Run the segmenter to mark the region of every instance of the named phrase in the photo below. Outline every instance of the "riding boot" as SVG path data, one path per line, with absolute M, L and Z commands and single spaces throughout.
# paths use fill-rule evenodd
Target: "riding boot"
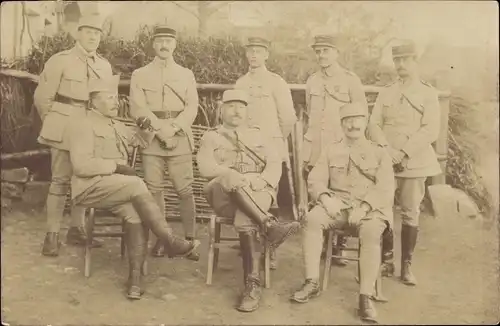
M 384 231 L 382 237 L 382 268 L 381 272 L 382 276 L 387 277 L 391 277 L 395 274 L 394 255 L 394 236 L 392 228 L 387 227 Z
M 166 244 L 167 248 L 167 253 L 170 258 L 177 257 L 185 257 L 192 253 L 200 244 L 199 240 L 188 241 L 175 235 L 165 219 L 160 209 L 151 194 L 147 193 L 148 194 L 139 195 L 132 198 L 132 204 L 142 221 L 160 240 Z
M 413 253 L 416 245 L 418 233 L 418 227 L 415 227 L 407 225 L 402 225 L 401 236 L 402 237 L 401 242 L 401 279 L 404 284 L 408 285 L 413 286 L 417 284 L 416 278 L 411 271 L 411 266 Z
M 76 227 L 74 226 L 69 228 L 66 237 L 66 243 L 69 245 L 81 246 L 85 246 L 86 244 L 87 239 L 87 235 L 84 227 L 80 226 Z M 92 239 L 92 248 L 97 248 L 102 247 L 102 242 L 97 240 L 98 239 Z
M 236 309 L 242 312 L 251 312 L 258 309 L 262 292 L 260 278 L 260 258 L 257 237 L 256 231 L 240 232 L 239 235 L 242 254 L 245 288 L 241 296 L 239 304 Z
M 43 246 L 42 253 L 45 256 L 51 256 L 53 257 L 58 256 L 61 244 L 59 240 L 59 233 L 57 232 L 47 232 L 46 237 L 45 237 Z
M 127 283 L 127 296 L 129 299 L 136 300 L 140 299 L 143 292 L 142 289 L 142 268 L 144 261 L 146 252 L 144 247 L 145 243 L 145 233 L 142 224 L 137 224 L 125 223 L 125 235 L 127 251 L 129 263 L 129 277 Z
M 287 238 L 295 233 L 299 230 L 300 223 L 296 221 L 290 222 L 279 222 L 275 217 L 261 209 L 253 199 L 246 187 L 241 187 L 232 192 L 232 196 L 239 209 L 255 223 L 260 227 L 262 232 L 266 235 L 268 242 L 268 246 L 275 249 L 284 242 Z

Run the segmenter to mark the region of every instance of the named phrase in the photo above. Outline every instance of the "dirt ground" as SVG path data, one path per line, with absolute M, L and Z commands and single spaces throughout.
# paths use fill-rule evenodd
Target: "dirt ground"
M 207 238 L 206 225 L 199 225 L 199 233 L 202 238 L 202 259 L 198 262 L 149 258 L 150 271 L 146 281 L 146 294 L 141 301 L 129 302 L 123 294 L 127 268 L 126 260 L 120 260 L 118 239 L 107 239 L 104 247 L 93 251 L 93 273 L 88 280 L 83 275 L 83 249 L 64 245 L 58 258 L 41 257 L 40 251 L 44 233 L 44 214 L 27 206 L 2 214 L 2 320 L 11 325 L 110 325 L 211 324 L 215 325 L 264 324 L 334 324 L 339 325 L 360 324 L 354 312 L 357 304 L 357 285 L 354 279 L 356 269 L 354 262 L 343 268 L 333 267 L 328 290 L 307 304 L 293 304 L 288 301 L 289 296 L 303 281 L 300 236 L 295 236 L 278 250 L 279 267 L 272 274 L 272 287 L 265 290 L 260 309 L 256 312 L 247 314 L 237 312 L 233 307 L 242 286 L 240 258 L 237 251 L 229 247 L 221 250 L 220 263 L 211 286 L 205 286 Z M 472 220 L 461 220 L 452 216 L 445 219 L 422 216 L 420 241 L 415 256 L 414 271 L 420 284 L 413 288 L 400 284 L 396 278 L 383 280 L 384 291 L 390 302 L 383 304 L 376 303 L 381 324 L 493 324 L 499 321 L 499 276 L 498 234 L 496 224 Z M 399 257 L 399 223 L 396 219 L 396 256 Z M 173 223 L 175 230 L 180 230 L 180 225 Z

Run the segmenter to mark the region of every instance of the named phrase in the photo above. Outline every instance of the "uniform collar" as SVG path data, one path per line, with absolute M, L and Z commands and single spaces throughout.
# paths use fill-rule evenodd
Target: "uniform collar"
M 75 46 L 75 50 L 80 57 L 84 59 L 90 58 L 94 60 L 95 61 L 97 55 L 95 51 L 91 52 L 87 52 L 81 45 L 79 42 L 76 42 Z
M 264 65 L 256 68 L 249 68 L 249 74 L 254 75 L 260 75 L 266 73 L 268 70 L 266 66 Z
M 361 149 L 367 147 L 370 143 L 366 137 L 363 137 L 359 139 L 355 142 L 348 142 L 348 141 L 344 136 L 341 141 L 346 147 L 353 149 Z
M 171 67 L 175 65 L 175 62 L 173 58 L 169 59 L 170 60 L 165 60 L 161 59 L 157 56 L 155 56 L 154 60 L 153 58 L 153 63 L 158 66 L 163 68 L 167 68 Z

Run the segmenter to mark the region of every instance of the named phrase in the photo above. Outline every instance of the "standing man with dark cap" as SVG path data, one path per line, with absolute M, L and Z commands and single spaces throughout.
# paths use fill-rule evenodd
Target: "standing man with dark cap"
M 142 160 L 144 171 L 144 179 L 163 213 L 165 209 L 164 194 L 164 177 L 166 164 L 169 176 L 179 197 L 179 208 L 186 239 L 191 241 L 195 236 L 195 204 L 192 184 L 194 180 L 192 161 L 193 157 L 194 143 L 191 126 L 197 114 L 198 104 L 198 97 L 195 78 L 192 71 L 179 65 L 174 61 L 173 54 L 177 43 L 176 39 L 177 35 L 175 30 L 167 26 L 156 26 L 152 39 L 152 45 L 156 54 L 154 60 L 147 65 L 134 71 L 131 77 L 130 97 L 131 103 L 130 112 L 134 118 L 145 116 L 151 120 L 151 124 L 157 135 L 149 147 L 142 150 Z M 158 240 L 152 251 L 153 256 L 160 257 L 164 255 L 164 244 Z M 198 261 L 199 255 L 194 253 L 187 258 Z
M 289 189 L 282 189 L 288 184 L 292 184 L 290 179 L 287 183 L 288 173 L 291 169 L 288 151 L 288 144 L 287 139 L 290 134 L 297 119 L 294 108 L 289 86 L 283 78 L 276 74 L 269 71 L 266 66 L 266 62 L 269 56 L 270 41 L 264 37 L 258 36 L 253 36 L 248 38 L 246 46 L 246 55 L 249 65 L 249 71 L 243 76 L 236 81 L 235 88 L 245 90 L 249 96 L 248 113 L 248 121 L 249 125 L 257 126 L 271 137 L 273 145 L 280 156 L 282 160 L 282 170 L 280 182 L 280 191 Z M 271 268 L 276 269 L 277 265 L 276 254 L 273 250 L 271 253 Z
M 70 181 L 73 170 L 70 160 L 68 137 L 68 122 L 75 117 L 85 117 L 89 98 L 88 86 L 91 81 L 110 77 L 112 73 L 110 62 L 95 52 L 99 45 L 102 33 L 102 22 L 98 16 L 87 16 L 81 18 L 79 22 L 76 37 L 76 45 L 71 49 L 60 52 L 52 56 L 46 63 L 40 76 L 39 83 L 34 94 L 34 101 L 43 122 L 42 128 L 38 140 L 41 144 L 49 146 L 51 151 L 51 166 L 52 178 L 46 202 L 47 218 L 47 233 L 43 245 L 42 254 L 46 256 L 58 256 L 60 247 L 59 236 L 60 226 L 63 216 L 67 194 L 70 189 Z M 74 245 L 84 245 L 86 241 L 86 235 L 83 227 L 85 210 L 80 207 L 72 207 L 70 226 L 67 235 L 67 243 Z M 100 246 L 100 242 L 94 241 L 94 246 Z
M 222 116 L 223 122 L 221 126 L 208 131 L 203 135 L 197 157 L 197 162 L 201 175 L 209 180 L 205 190 L 207 201 L 218 215 L 234 219 L 234 225 L 239 235 L 245 288 L 236 309 L 243 312 L 251 312 L 258 309 L 262 291 L 260 277 L 260 249 L 258 245 L 260 236 L 265 236 L 271 249 L 275 249 L 300 228 L 297 221 L 280 223 L 267 211 L 276 200 L 276 190 L 281 173 L 281 157 L 274 147 L 270 137 L 258 127 L 247 125 L 247 110 L 248 96 L 243 90 L 228 90 L 223 93 Z
M 401 247 L 401 281 L 407 285 L 416 285 L 417 281 L 410 268 L 417 240 L 420 210 L 420 206 L 425 194 L 425 182 L 427 177 L 438 175 L 442 172 L 432 145 L 438 139 L 440 122 L 440 110 L 437 92 L 433 87 L 419 78 L 416 46 L 412 41 L 403 41 L 400 45 L 394 46 L 392 52 L 393 59 L 399 78 L 396 82 L 383 89 L 379 94 L 372 112 L 369 125 L 369 136 L 372 140 L 385 147 L 392 158 L 402 212 Z
M 309 77 L 306 83 L 306 105 L 309 116 L 309 125 L 304 137 L 304 154 L 306 174 L 314 167 L 322 149 L 332 142 L 339 141 L 343 136 L 339 115 L 339 108 L 344 104 L 358 102 L 367 106 L 366 98 L 361 81 L 358 76 L 342 67 L 338 62 L 339 54 L 339 36 L 327 34 L 316 35 L 311 46 L 316 55 L 320 70 Z M 336 240 L 340 247 L 345 247 L 346 238 L 340 237 Z M 347 261 L 340 259 L 335 259 L 331 261 L 342 266 L 346 265 Z M 341 251 L 338 255 L 343 255 Z

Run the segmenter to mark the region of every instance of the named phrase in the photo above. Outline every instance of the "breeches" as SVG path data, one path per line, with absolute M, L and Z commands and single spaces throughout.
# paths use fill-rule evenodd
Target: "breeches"
M 141 219 L 134 208 L 131 201 L 133 197 L 149 193 L 148 189 L 143 181 L 138 176 L 130 176 L 118 174 L 114 174 L 109 176 L 104 176 L 95 184 L 75 199 L 75 204 L 85 207 L 89 207 L 109 210 L 116 215 L 124 219 L 129 223 L 141 223 Z
M 420 178 L 396 178 L 396 185 L 399 190 L 399 202 L 401 206 L 402 212 L 402 224 L 411 226 L 416 227 L 419 225 L 420 205 L 425 195 L 425 184 L 426 178 L 422 177 Z
M 210 180 L 205 189 L 205 193 L 207 201 L 211 206 L 216 214 L 222 217 L 234 218 L 234 226 L 238 232 L 245 232 L 251 230 L 258 230 L 259 226 L 257 225 L 236 206 L 232 200 L 230 192 L 226 191 L 220 183 L 220 177 Z M 264 211 L 268 211 L 273 200 L 272 194 L 269 191 L 265 190 L 257 192 L 250 190 L 250 194 L 259 207 Z

